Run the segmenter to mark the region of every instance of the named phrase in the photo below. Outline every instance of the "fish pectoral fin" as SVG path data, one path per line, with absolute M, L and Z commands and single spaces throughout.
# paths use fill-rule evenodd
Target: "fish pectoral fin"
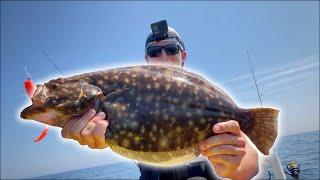
M 101 106 L 99 106 L 100 109 L 104 109 L 106 113 L 107 109 L 109 109 L 110 103 L 112 103 L 114 99 L 115 98 L 122 94 L 123 93 L 129 90 L 131 88 L 125 88 L 123 89 L 119 89 L 114 91 L 110 93 L 105 96 L 99 96 L 99 102 L 101 102 Z
M 84 86 L 83 88 L 85 82 L 82 80 L 79 81 L 80 87 L 80 92 L 78 97 L 79 99 L 85 96 L 83 90 Z
M 129 90 L 131 88 L 125 88 L 123 89 L 119 89 L 112 92 L 108 94 L 104 97 L 104 100 L 109 100 L 116 97 L 121 94 L 124 93 L 124 92 Z
M 99 97 L 95 97 L 93 101 L 93 108 L 94 108 L 96 112 L 100 111 L 101 107 L 100 104 L 101 106 L 101 101 Z
M 83 91 L 83 88 L 81 86 L 80 91 L 78 98 L 79 98 L 79 99 L 83 97 L 86 97 Z
M 83 80 L 80 80 L 79 83 L 80 83 L 80 87 L 79 98 L 85 97 L 86 98 L 90 98 L 99 96 L 103 94 L 103 91 L 97 86 L 91 84 Z

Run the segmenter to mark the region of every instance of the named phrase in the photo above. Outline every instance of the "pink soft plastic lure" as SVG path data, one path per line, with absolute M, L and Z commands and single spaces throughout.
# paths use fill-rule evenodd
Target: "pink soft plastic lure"
M 48 125 L 45 125 L 45 127 L 41 134 L 33 141 L 35 142 L 39 142 L 40 141 L 47 135 L 48 131 Z
M 32 98 L 33 95 L 35 91 L 36 87 L 30 77 L 24 82 L 25 89 L 29 97 Z M 45 125 L 45 127 L 43 131 L 41 133 L 34 141 L 34 142 L 38 142 L 42 140 L 47 134 L 48 132 L 48 127 L 49 129 L 48 125 Z

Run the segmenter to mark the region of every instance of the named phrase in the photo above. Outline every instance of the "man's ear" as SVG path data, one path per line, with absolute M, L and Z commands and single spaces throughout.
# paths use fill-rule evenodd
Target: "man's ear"
M 145 59 L 148 64 L 149 62 L 149 60 L 148 55 L 145 55 Z
M 182 68 L 184 66 L 187 55 L 186 51 L 181 51 L 182 64 Z

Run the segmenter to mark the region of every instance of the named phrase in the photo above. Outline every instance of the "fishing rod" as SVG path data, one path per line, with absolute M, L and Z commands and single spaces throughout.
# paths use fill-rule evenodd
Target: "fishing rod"
M 255 84 L 255 85 L 259 99 L 261 107 L 263 106 L 262 100 L 261 99 L 261 95 L 262 95 L 259 90 L 258 87 L 255 75 L 253 70 L 253 66 L 251 60 L 248 49 L 246 48 L 248 47 L 245 47 L 249 63 L 251 71 Z
M 263 171 L 265 171 L 265 169 L 269 168 L 270 164 L 270 162 L 276 179 L 286 179 L 283 168 L 282 167 L 281 162 L 276 149 L 274 146 L 272 149 L 272 154 L 271 152 L 267 162 L 265 158 L 263 165 L 264 167 Z M 245 47 L 248 59 L 250 66 L 251 71 L 255 84 L 255 85 L 258 95 L 261 107 L 263 107 L 261 96 L 262 95 L 259 90 L 254 72 L 253 67 L 249 53 L 249 52 L 246 46 Z M 269 178 L 270 180 L 271 176 L 269 170 L 268 169 Z

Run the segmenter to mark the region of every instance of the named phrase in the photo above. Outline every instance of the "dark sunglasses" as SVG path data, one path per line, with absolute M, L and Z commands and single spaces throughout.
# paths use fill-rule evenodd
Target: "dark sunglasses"
M 172 45 L 158 46 L 152 46 L 148 47 L 146 51 L 147 55 L 149 55 L 151 57 L 159 57 L 161 53 L 162 49 L 164 49 L 164 51 L 165 51 L 168 56 L 169 54 L 169 56 L 178 54 L 179 50 L 180 50 L 180 46 L 176 44 L 170 44 Z

